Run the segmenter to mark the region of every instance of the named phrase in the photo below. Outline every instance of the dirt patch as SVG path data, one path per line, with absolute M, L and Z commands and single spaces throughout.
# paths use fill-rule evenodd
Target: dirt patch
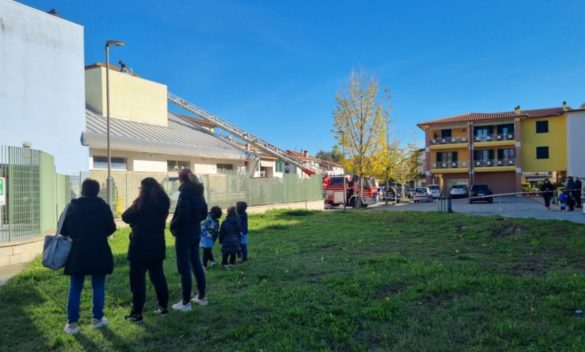
M 455 297 L 452 293 L 446 292 L 437 293 L 423 297 L 422 304 L 429 310 L 433 310 L 451 304 Z
M 510 219 L 506 218 L 506 219 L 501 220 L 497 226 L 491 230 L 491 239 L 499 239 L 508 237 L 513 236 L 521 235 L 525 233 L 525 231 L 522 226 L 518 222 L 518 221 L 514 219 Z
M 388 286 L 381 290 L 376 293 L 376 298 L 381 299 L 394 295 L 396 295 L 406 290 L 408 287 L 406 284 L 402 283 L 392 283 L 388 285 Z

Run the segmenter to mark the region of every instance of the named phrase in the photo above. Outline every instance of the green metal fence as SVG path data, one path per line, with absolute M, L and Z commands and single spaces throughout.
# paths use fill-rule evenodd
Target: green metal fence
M 321 178 L 317 176 L 309 178 L 300 178 L 296 175 L 285 174 L 283 178 L 250 178 L 247 174 L 229 173 L 228 174 L 198 175 L 205 188 L 205 194 L 207 202 L 210 206 L 217 205 L 223 208 L 234 205 L 238 201 L 247 201 L 248 206 L 278 204 L 318 200 L 322 200 Z M 118 215 L 131 205 L 138 195 L 141 180 L 146 177 L 153 177 L 161 183 L 171 198 L 171 211 L 173 210 L 178 198 L 179 181 L 176 172 L 162 173 L 135 172 L 125 171 L 113 171 L 112 176 L 114 180 L 114 196 L 113 203 L 114 212 Z M 103 170 L 93 170 L 86 174 L 80 175 L 80 182 L 86 177 L 95 178 L 105 189 L 107 173 Z M 103 198 L 105 198 L 105 192 L 103 192 Z
M 54 231 L 58 217 L 65 205 L 71 198 L 69 176 L 56 174 L 53 156 L 41 151 L 10 146 L 0 146 L 0 177 L 5 178 L 6 204 L 0 207 L 1 212 L 0 241 L 13 241 L 24 240 L 39 235 Z

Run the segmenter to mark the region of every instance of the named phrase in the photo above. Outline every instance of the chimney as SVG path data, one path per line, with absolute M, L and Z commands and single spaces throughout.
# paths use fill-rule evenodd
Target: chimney
M 570 110 L 570 108 L 565 100 L 564 102 L 563 100 L 562 105 L 562 110 L 565 111 L 565 112 Z
M 57 17 L 60 17 L 60 15 L 56 9 L 54 8 L 46 12 L 49 14 Z
M 519 105 L 517 105 L 514 109 L 515 114 L 517 115 L 521 115 L 522 113 L 522 111 Z
M 302 154 L 303 154 L 304 157 L 308 157 L 308 151 L 306 150 L 304 150 Z

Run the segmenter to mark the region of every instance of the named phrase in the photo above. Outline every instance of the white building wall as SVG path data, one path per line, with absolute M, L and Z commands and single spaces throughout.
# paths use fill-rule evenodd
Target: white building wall
M 87 150 L 80 145 L 80 134 L 84 130 L 85 114 L 83 27 L 63 19 L 12 1 L 0 0 L 0 109 L 1 115 L 0 144 L 21 146 L 24 141 L 31 141 L 33 149 L 39 149 L 54 155 L 58 171 L 63 172 L 78 172 L 86 167 Z
M 568 112 L 567 123 L 567 172 L 569 176 L 576 176 L 580 178 L 585 178 L 585 111 Z
M 162 161 L 146 160 L 141 160 L 133 159 L 133 166 L 132 171 L 149 172 L 167 172 L 168 167 L 166 159 Z

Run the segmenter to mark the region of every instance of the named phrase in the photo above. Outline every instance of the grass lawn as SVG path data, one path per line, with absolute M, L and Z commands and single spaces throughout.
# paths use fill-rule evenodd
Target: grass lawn
M 125 256 L 129 230 L 120 230 L 111 242 L 116 258 L 115 273 L 107 279 L 106 315 L 110 320 L 109 328 L 101 330 L 91 330 L 91 291 L 88 279 L 83 293 L 81 329 L 77 337 L 63 334 L 68 277 L 41 267 L 38 260 L 0 289 L 0 351 L 41 351 L 50 350 L 83 351 L 113 350 L 128 351 L 390 351 L 582 351 L 585 347 L 585 318 L 574 317 L 575 308 L 585 306 L 585 226 L 566 222 L 467 216 L 458 214 L 363 212 L 328 212 L 280 211 L 250 217 L 250 262 L 231 269 L 212 268 L 207 272 L 209 307 L 195 307 L 191 313 L 171 312 L 170 316 L 155 316 L 152 312 L 156 304 L 152 287 L 148 288 L 144 324 L 136 325 L 122 320 L 129 311 L 131 297 L 128 285 L 128 268 Z M 180 299 L 180 285 L 175 266 L 173 240 L 169 235 L 166 266 L 172 304 Z

